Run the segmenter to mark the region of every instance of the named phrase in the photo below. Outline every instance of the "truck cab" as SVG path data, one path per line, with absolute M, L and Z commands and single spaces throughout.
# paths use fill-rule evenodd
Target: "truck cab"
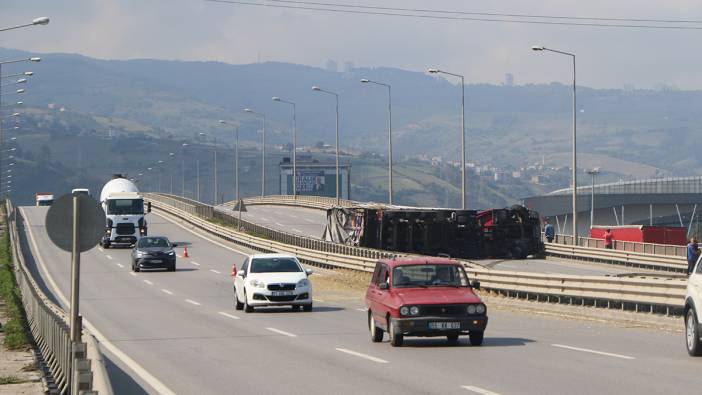
M 150 203 L 145 206 L 144 200 L 137 188 L 132 182 L 120 176 L 116 177 L 104 186 L 101 195 L 101 204 L 106 215 L 106 230 L 101 243 L 104 248 L 108 248 L 114 245 L 121 245 L 134 246 L 140 238 L 147 235 L 148 226 L 144 215 L 150 211 Z
M 37 193 L 36 192 L 35 197 L 36 206 L 51 206 L 54 200 L 54 197 L 52 193 Z

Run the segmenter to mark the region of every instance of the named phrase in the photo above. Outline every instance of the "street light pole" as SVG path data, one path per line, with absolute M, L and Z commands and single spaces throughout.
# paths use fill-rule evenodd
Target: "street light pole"
M 296 104 L 293 102 L 284 100 L 279 97 L 273 97 L 272 100 L 275 101 L 288 104 L 292 106 L 293 133 L 293 172 L 292 170 L 293 195 L 294 199 L 297 199 L 297 183 L 296 160 L 296 143 L 297 139 L 296 124 Z
M 464 211 L 467 205 L 466 200 L 466 165 L 465 160 L 466 144 L 465 121 L 465 91 L 464 76 L 459 74 L 452 73 L 437 69 L 429 69 L 428 72 L 434 74 L 445 74 L 460 78 L 461 82 L 461 207 Z
M 392 139 L 392 98 L 391 85 L 366 79 L 362 79 L 361 82 L 364 83 L 370 83 L 378 85 L 387 87 L 388 91 L 388 172 L 389 176 L 388 199 L 389 204 L 392 205 L 393 203 L 393 162 Z
M 264 113 L 259 113 L 247 108 L 243 111 L 262 117 L 263 126 L 262 135 L 262 175 L 261 196 L 264 197 L 265 195 L 265 170 L 266 172 L 265 163 L 265 152 L 266 142 L 265 138 L 266 134 L 266 117 Z
M 35 18 L 31 23 L 4 28 L 0 28 L 0 32 L 12 30 L 27 27 L 38 25 L 46 25 L 49 23 L 50 19 L 47 17 L 38 17 L 40 18 Z
M 187 143 L 183 143 L 182 146 L 183 147 L 182 152 L 182 174 L 181 197 L 185 198 L 185 193 L 184 195 L 185 189 L 185 150 L 188 145 Z
M 240 198 L 239 189 L 239 126 L 237 123 L 235 126 L 235 186 L 235 198 L 238 203 Z M 227 121 L 219 120 L 219 124 L 228 124 Z
M 573 191 L 572 194 L 572 215 L 573 219 L 572 224 L 574 241 L 574 245 L 578 245 L 577 212 L 577 172 L 576 141 L 576 121 L 577 117 L 576 112 L 576 58 L 575 54 L 571 53 L 547 48 L 543 46 L 532 46 L 532 50 L 537 51 L 547 51 L 563 55 L 570 56 L 572 59 L 573 77 L 572 92 L 572 184 Z
M 339 206 L 340 204 L 340 161 L 339 156 L 340 152 L 339 143 L 339 95 L 336 93 L 330 91 L 324 90 L 317 86 L 313 86 L 312 90 L 331 95 L 335 96 L 336 102 L 336 205 Z
M 594 168 L 586 172 L 592 176 L 591 191 L 591 199 L 590 220 L 590 227 L 591 229 L 594 224 L 594 197 L 595 177 L 598 173 L 599 175 L 599 168 Z

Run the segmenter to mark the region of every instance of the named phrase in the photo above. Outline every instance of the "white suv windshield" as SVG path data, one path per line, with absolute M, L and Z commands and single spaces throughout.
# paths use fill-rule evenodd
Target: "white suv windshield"
M 295 259 L 291 258 L 256 258 L 251 261 L 250 272 L 253 273 L 262 273 L 285 272 L 301 272 L 302 269 Z

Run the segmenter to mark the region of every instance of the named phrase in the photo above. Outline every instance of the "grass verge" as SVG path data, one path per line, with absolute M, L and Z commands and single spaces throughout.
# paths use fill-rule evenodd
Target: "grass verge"
M 22 380 L 15 376 L 9 375 L 7 376 L 0 376 L 0 385 L 18 384 L 23 382 Z
M 28 329 L 24 310 L 22 305 L 21 294 L 14 276 L 12 265 L 12 255 L 9 235 L 6 230 L 0 238 L 0 297 L 5 303 L 7 309 L 8 321 L 0 328 L 5 334 L 4 345 L 10 349 L 19 349 L 28 347 L 30 343 L 27 330 Z M 7 221 L 5 217 L 5 229 L 7 229 Z M 4 206 L 0 207 L 4 212 Z

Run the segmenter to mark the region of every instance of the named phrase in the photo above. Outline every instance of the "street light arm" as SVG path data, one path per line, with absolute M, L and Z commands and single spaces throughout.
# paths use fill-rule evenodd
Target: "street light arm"
M 575 54 L 563 51 L 552 49 L 545 47 L 541 47 L 541 49 L 539 50 L 547 51 L 564 55 L 575 57 Z
M 369 83 L 384 86 L 390 88 L 390 85 L 385 83 L 375 81 L 366 79 L 365 79 L 360 82 L 365 83 Z
M 0 65 L 15 63 L 31 61 L 32 62 L 37 62 L 41 61 L 41 58 L 35 57 L 29 57 L 31 58 L 26 58 L 13 60 L 7 61 L 2 61 L 1 60 Z

